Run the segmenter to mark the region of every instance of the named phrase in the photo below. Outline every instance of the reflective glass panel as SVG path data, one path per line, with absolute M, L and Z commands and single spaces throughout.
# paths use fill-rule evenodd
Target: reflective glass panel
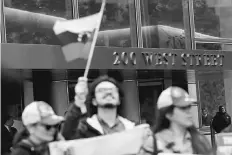
M 142 21 L 143 46 L 147 48 L 164 48 L 181 49 L 185 49 L 184 28 L 183 19 L 182 0 L 143 0 L 141 1 Z
M 209 35 L 208 38 L 215 38 L 213 37 L 222 38 L 232 38 L 232 1 L 230 0 L 194 0 L 194 14 L 195 26 L 196 32 L 204 34 Z
M 135 29 L 136 25 L 135 24 L 135 17 L 134 0 L 125 0 L 121 1 L 113 0 L 109 0 L 111 1 L 106 1 L 106 5 L 103 17 L 100 28 L 96 45 L 99 46 L 105 46 L 126 47 L 131 47 L 132 45 L 132 39 L 136 40 L 136 38 L 135 33 L 136 35 Z M 96 13 L 100 11 L 101 3 L 103 1 L 97 0 L 98 1 L 92 0 L 80 0 L 78 4 L 79 14 L 80 17 L 82 17 Z
M 206 43 L 200 42 L 202 43 L 198 42 L 200 43 L 196 43 L 196 49 L 200 49 L 211 50 L 222 50 L 222 46 L 221 43 Z
M 7 43 L 12 43 L 35 44 L 49 44 L 54 45 L 59 44 L 58 40 L 54 36 L 52 28 L 52 23 L 48 17 L 48 16 L 68 19 L 72 19 L 72 7 L 71 0 L 23 0 L 25 1 L 17 0 L 5 0 L 6 27 L 6 31 Z

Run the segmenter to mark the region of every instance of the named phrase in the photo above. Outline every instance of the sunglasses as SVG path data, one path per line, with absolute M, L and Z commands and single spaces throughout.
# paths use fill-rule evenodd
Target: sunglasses
M 55 129 L 59 127 L 59 124 L 53 125 L 49 125 L 41 124 L 47 129 L 45 130 L 50 130 L 51 128 L 55 128 Z
M 174 106 L 182 110 L 188 110 L 193 106 L 189 105 L 187 106 Z
M 95 91 L 97 92 L 101 92 L 99 93 L 103 92 L 112 91 L 110 92 L 115 92 L 119 89 L 115 88 L 99 88 Z

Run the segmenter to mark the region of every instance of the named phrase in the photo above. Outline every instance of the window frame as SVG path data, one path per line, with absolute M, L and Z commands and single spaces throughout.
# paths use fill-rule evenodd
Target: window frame
M 0 43 L 6 43 L 6 34 L 5 21 L 4 6 L 4 0 L 2 0 L 0 6 L 1 4 L 1 36 Z

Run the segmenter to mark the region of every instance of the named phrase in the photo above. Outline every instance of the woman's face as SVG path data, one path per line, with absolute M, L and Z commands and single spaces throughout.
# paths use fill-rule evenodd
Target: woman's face
M 169 118 L 168 119 L 173 123 L 175 123 L 179 125 L 185 127 L 183 128 L 187 128 L 194 125 L 192 115 L 190 111 L 191 109 L 191 105 L 186 105 L 188 106 L 181 107 L 175 106 L 173 110 L 173 113 L 169 115 Z
M 58 129 L 58 127 L 57 129 L 58 125 L 50 126 L 51 125 L 46 125 L 38 123 L 39 124 L 36 124 L 29 128 L 31 129 L 29 131 L 31 136 L 32 136 L 42 143 L 45 142 L 49 142 L 54 140 L 54 137 Z

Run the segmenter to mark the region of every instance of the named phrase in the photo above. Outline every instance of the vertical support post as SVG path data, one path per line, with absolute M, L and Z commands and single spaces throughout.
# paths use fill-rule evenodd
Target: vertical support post
M 72 10 L 73 19 L 78 19 L 79 17 L 78 3 L 78 0 L 72 0 L 72 7 L 73 5 Z
M 7 42 L 6 35 L 6 30 L 5 21 L 4 6 L 4 0 L 1 0 L 1 28 L 0 26 L 1 30 L 1 34 L 0 43 L 6 43 Z
M 137 31 L 138 42 L 138 46 L 139 48 L 143 48 L 143 41 L 142 30 L 142 26 L 141 11 L 141 1 L 139 0 L 135 0 L 136 15 Z
M 185 34 L 185 45 L 187 50 L 189 50 L 196 49 L 195 44 L 194 37 L 195 39 L 195 32 L 194 17 L 193 0 L 182 0 L 183 14 L 183 18 Z
M 136 21 L 137 23 L 136 18 L 136 14 L 135 1 L 133 0 L 129 0 L 131 1 L 128 1 L 129 8 L 130 28 L 130 32 L 131 46 L 133 47 L 137 47 L 138 45 L 138 37 L 136 31 L 137 33 L 136 29 L 137 31 L 136 27 L 137 29 L 136 24 L 137 26 Z

